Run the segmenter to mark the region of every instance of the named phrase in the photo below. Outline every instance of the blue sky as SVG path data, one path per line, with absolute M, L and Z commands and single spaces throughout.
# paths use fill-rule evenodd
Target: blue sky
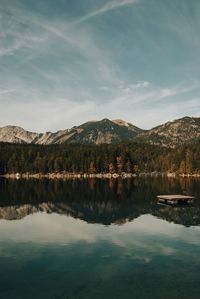
M 19 125 L 30 130 L 38 131 L 57 130 L 71 127 L 89 120 L 98 120 L 104 118 L 114 119 L 119 118 L 129 121 L 142 128 L 150 128 L 161 123 L 187 115 L 200 117 L 200 0 L 55 0 L 0 0 L 0 127 L 8 124 Z

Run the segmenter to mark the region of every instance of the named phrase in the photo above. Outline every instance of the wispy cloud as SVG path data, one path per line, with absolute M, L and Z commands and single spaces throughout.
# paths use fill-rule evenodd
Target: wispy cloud
M 73 22 L 72 23 L 71 25 L 80 24 L 88 20 L 97 16 L 119 8 L 131 5 L 136 3 L 140 0 L 120 0 L 116 1 L 107 1 L 104 5 L 97 9 L 89 13 L 84 16 Z
M 197 115 L 200 111 L 200 103 L 198 97 L 192 100 L 191 93 L 200 91 L 200 85 L 198 81 L 192 82 L 184 82 L 173 86 L 163 87 L 155 86 L 150 83 L 142 84 L 133 83 L 128 85 L 123 85 L 119 86 L 117 91 L 113 92 L 113 96 L 106 106 L 100 105 L 98 109 L 99 116 L 104 115 L 109 118 L 114 118 L 118 117 L 129 121 L 145 129 L 149 129 L 152 127 L 170 120 L 188 115 Z M 108 92 L 103 85 L 103 91 Z
M 0 87 L 0 96 L 8 94 L 11 94 L 15 92 L 15 90 L 13 89 L 1 89 Z
M 77 1 L 80 5 L 71 4 L 67 1 L 58 1 L 56 5 L 49 5 L 48 0 L 43 4 L 36 1 L 34 8 L 27 2 L 19 0 L 12 3 L 5 0 L 1 0 L 0 23 L 0 106 L 0 119 L 1 125 L 14 122 L 28 129 L 45 131 L 69 127 L 91 119 L 110 118 L 123 118 L 142 127 L 149 128 L 160 122 L 181 116 L 189 111 L 191 115 L 200 113 L 199 98 L 200 93 L 199 70 L 199 49 L 194 41 L 199 32 L 199 14 L 197 9 L 194 14 L 194 19 L 190 18 L 186 5 L 180 6 L 180 10 L 175 10 L 176 6 L 166 4 L 164 0 L 146 1 L 131 0 Z M 54 114 L 54 109 L 58 115 L 51 119 L 47 116 Z M 62 13 L 58 9 L 64 5 Z
M 15 11 L 11 10 L 9 14 L 2 10 L 0 13 L 0 56 L 5 56 L 12 55 L 21 50 L 28 50 L 33 52 L 38 48 L 42 47 L 46 43 L 47 39 L 47 35 L 36 28 L 32 28 L 30 25 L 31 23 L 27 18 L 27 22 L 23 22 L 24 18 L 21 13 L 17 18 L 18 11 L 17 9 L 15 15 Z

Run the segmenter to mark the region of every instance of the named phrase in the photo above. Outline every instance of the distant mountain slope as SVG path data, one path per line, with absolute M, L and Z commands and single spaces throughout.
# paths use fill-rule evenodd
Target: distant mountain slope
M 178 119 L 164 124 L 142 133 L 137 136 L 136 141 L 141 142 L 157 145 L 173 147 L 179 146 L 184 144 L 191 143 L 198 141 L 200 138 L 200 118 L 188 117 L 183 117 L 185 118 Z
M 189 117 L 185 117 L 164 124 L 156 127 L 150 130 L 143 130 L 137 127 L 132 124 L 122 120 L 114 120 L 104 119 L 100 121 L 89 121 L 79 126 L 64 130 L 60 130 L 54 133 L 50 132 L 42 133 L 36 133 L 27 131 L 22 128 L 15 126 L 7 126 L 0 129 L 0 142 L 20 143 L 47 144 L 71 144 L 75 143 L 86 144 L 101 144 L 105 143 L 107 144 L 125 141 L 134 141 L 138 142 L 173 147 L 185 144 L 186 143 L 192 143 L 198 141 L 200 138 L 200 118 Z
M 95 122 L 88 122 L 74 129 L 76 132 L 71 131 L 71 133 L 73 133 L 67 141 L 67 143 L 73 143 L 96 144 L 108 143 L 107 144 L 123 141 L 126 140 L 131 140 L 135 138 L 137 134 L 141 133 L 143 131 L 142 130 L 132 125 L 129 126 L 125 125 L 118 124 L 108 119 L 103 119 L 103 120 Z
M 108 119 L 104 119 L 100 121 L 93 121 L 87 122 L 77 127 L 73 127 L 72 129 L 61 130 L 54 133 L 49 132 L 42 134 L 29 132 L 19 127 L 9 126 L 0 128 L 0 142 L 21 143 L 48 144 L 63 144 L 67 143 L 96 144 L 119 142 L 121 141 L 134 139 L 137 134 L 138 134 L 144 131 L 138 128 L 131 124 L 120 120 L 116 121 L 112 121 Z
M 39 138 L 41 134 L 31 132 L 27 131 L 20 127 L 16 126 L 6 126 L 2 128 L 0 128 L 0 141 L 5 142 L 14 143 L 18 143 L 22 144 L 27 143 L 32 143 L 33 140 Z

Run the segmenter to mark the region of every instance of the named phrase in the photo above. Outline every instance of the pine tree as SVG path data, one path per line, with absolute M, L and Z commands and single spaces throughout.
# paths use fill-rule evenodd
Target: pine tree
M 90 174 L 94 174 L 96 171 L 94 164 L 94 161 L 91 161 L 90 164 L 89 168 L 89 172 Z
M 191 150 L 187 150 L 186 153 L 186 163 L 185 161 L 186 165 L 186 172 L 187 174 L 191 174 L 193 171 L 193 152 L 192 154 Z

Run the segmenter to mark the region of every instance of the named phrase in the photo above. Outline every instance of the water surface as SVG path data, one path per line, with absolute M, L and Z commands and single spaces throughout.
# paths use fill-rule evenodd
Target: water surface
M 200 185 L 198 180 L 151 179 L 145 178 L 134 180 L 71 180 L 67 181 L 13 180 L 0 180 L 0 298 L 79 298 L 89 299 L 100 298 L 169 299 L 200 299 L 200 202 L 197 198 L 193 207 L 178 208 L 157 205 L 156 194 L 162 194 L 181 193 L 193 195 L 200 199 Z

